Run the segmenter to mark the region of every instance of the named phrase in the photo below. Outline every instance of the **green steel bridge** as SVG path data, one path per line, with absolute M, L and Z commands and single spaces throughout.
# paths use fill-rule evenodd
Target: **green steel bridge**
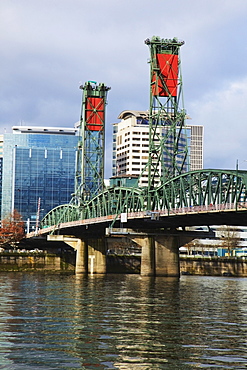
M 143 170 L 148 179 L 148 186 L 139 188 L 137 179 L 136 185 L 130 187 L 122 186 L 112 186 L 104 189 L 104 128 L 106 93 L 110 89 L 103 84 L 97 86 L 94 81 L 90 81 L 80 88 L 84 90 L 78 150 L 75 193 L 69 204 L 60 205 L 49 212 L 41 222 L 41 233 L 72 232 L 79 226 L 84 226 L 86 231 L 89 225 L 95 224 L 99 230 L 100 225 L 111 229 L 123 225 L 134 228 L 162 228 L 167 229 L 195 225 L 247 225 L 247 172 L 238 170 L 207 169 L 190 171 L 189 149 L 187 143 L 185 121 L 187 117 L 185 110 L 180 107 L 180 101 L 183 101 L 182 82 L 180 67 L 180 47 L 185 43 L 175 38 L 171 39 L 163 39 L 155 36 L 151 39 L 146 39 L 145 43 L 150 49 L 150 97 L 149 120 L 149 147 L 148 164 Z
M 111 229 L 125 223 L 120 221 L 123 214 L 126 219 L 126 225 L 136 229 L 142 229 L 146 227 L 154 229 L 156 228 L 173 229 L 180 227 L 204 225 L 247 225 L 247 171 L 233 170 L 218 170 L 210 169 L 189 172 L 175 177 L 151 191 L 151 207 L 149 207 L 150 192 L 148 188 L 126 187 L 114 187 L 108 188 L 82 205 L 70 204 L 61 205 L 51 210 L 42 221 L 40 233 L 55 233 L 59 230 L 64 233 L 70 229 L 74 229 L 80 226 L 86 226 L 94 224 L 99 228 L 104 225 Z

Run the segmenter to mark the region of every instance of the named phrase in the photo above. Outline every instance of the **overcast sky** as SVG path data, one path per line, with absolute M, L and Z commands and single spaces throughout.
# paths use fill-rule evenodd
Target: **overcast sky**
M 235 168 L 238 159 L 240 169 L 247 169 L 247 132 L 246 128 L 247 102 L 247 0 L 65 0 L 0 0 L 0 48 L 1 52 L 0 85 L 0 133 L 11 132 L 12 125 L 37 125 L 71 127 L 79 120 L 82 94 L 79 86 L 89 80 L 103 82 L 112 89 L 108 92 L 106 151 L 107 155 L 106 178 L 111 175 L 112 122 L 117 122 L 118 114 L 124 110 L 149 110 L 149 49 L 144 43 L 145 39 L 156 35 L 166 39 L 176 37 L 186 42 L 181 48 L 181 53 L 185 108 L 192 120 L 188 123 L 203 125 L 205 130 L 204 147 L 204 168 Z

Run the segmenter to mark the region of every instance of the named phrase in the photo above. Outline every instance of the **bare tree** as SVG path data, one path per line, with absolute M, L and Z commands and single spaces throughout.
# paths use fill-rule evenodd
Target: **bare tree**
M 230 226 L 225 226 L 219 229 L 219 231 L 221 236 L 220 238 L 222 241 L 221 246 L 229 251 L 228 252 L 228 256 L 230 256 L 232 255 L 232 251 L 238 247 L 240 239 L 239 240 L 238 232 L 237 230 Z

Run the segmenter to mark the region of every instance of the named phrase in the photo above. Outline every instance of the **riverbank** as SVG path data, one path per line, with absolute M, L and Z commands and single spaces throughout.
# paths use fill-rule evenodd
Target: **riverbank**
M 75 251 L 67 252 L 48 253 L 40 252 L 28 252 L 22 253 L 13 251 L 11 252 L 0 253 L 0 272 L 15 271 L 50 272 L 54 273 L 65 272 L 69 272 L 73 273 L 75 269 Z M 222 276 L 247 277 L 247 259 L 243 258 L 232 257 L 228 258 L 224 257 L 180 256 L 180 271 L 181 275 Z M 141 260 L 141 255 L 122 255 L 112 254 L 106 256 L 107 269 L 107 273 L 130 274 L 140 274 Z
M 181 274 L 186 275 L 192 275 L 215 276 L 228 276 L 243 277 L 247 277 L 247 259 L 239 257 L 209 257 L 195 256 L 187 257 L 189 256 L 180 257 L 180 270 Z
M 74 271 L 75 267 L 75 253 L 68 253 L 64 254 L 58 253 L 32 252 L 26 252 L 22 253 L 15 251 L 11 252 L 6 252 L 0 253 L 0 272 L 7 271 L 36 271 L 53 272 Z

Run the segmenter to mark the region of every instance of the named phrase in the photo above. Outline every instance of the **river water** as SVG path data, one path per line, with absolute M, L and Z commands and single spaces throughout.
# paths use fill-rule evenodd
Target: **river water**
M 150 278 L 137 275 L 113 275 L 80 277 L 73 275 L 18 273 L 0 273 L 0 369 L 46 370 L 55 369 L 123 369 L 128 370 L 161 369 L 247 369 L 247 278 L 187 276 L 182 276 L 180 280 L 171 278 Z

